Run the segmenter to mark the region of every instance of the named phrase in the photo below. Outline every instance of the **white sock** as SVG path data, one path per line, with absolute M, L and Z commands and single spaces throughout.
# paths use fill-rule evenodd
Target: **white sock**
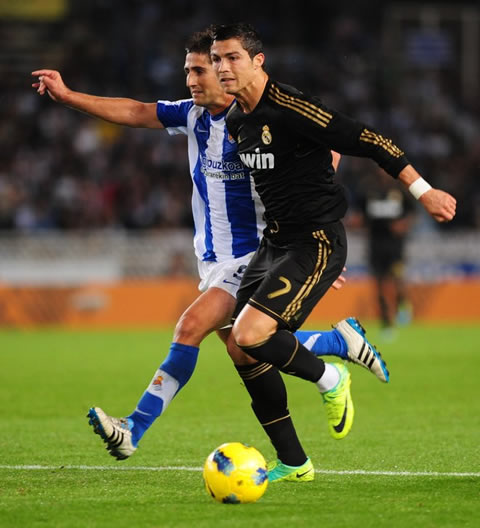
M 316 383 L 319 389 L 319 391 L 323 393 L 332 389 L 337 385 L 340 379 L 340 373 L 336 367 L 332 363 L 325 362 L 325 370 L 323 374 L 320 378 Z
M 149 386 L 147 387 L 146 392 L 163 400 L 163 405 L 160 411 L 163 413 L 175 395 L 179 387 L 179 381 L 161 369 L 158 369 L 155 374 Z

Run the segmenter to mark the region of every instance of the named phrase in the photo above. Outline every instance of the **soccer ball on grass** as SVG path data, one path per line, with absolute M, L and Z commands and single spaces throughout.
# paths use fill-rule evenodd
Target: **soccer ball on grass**
M 207 492 L 217 501 L 230 504 L 249 503 L 257 501 L 264 493 L 268 484 L 268 476 L 266 462 L 263 456 L 257 449 L 239 442 L 223 443 L 209 455 L 204 466 L 203 477 Z

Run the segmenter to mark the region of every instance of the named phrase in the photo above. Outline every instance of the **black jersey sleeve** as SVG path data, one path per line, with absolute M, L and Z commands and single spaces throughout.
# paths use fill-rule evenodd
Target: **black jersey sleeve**
M 404 153 L 388 138 L 383 136 L 373 128 L 351 118 L 324 105 L 318 97 L 312 96 L 307 96 L 300 92 L 291 90 L 288 86 L 275 83 L 270 90 L 270 99 L 275 103 L 283 107 L 287 116 L 287 124 L 296 130 L 299 134 L 342 154 L 370 158 L 377 162 L 387 173 L 396 178 L 401 170 L 409 163 Z

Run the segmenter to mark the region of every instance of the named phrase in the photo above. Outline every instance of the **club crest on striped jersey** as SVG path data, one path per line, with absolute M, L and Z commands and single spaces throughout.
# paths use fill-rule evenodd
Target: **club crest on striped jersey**
M 272 141 L 272 136 L 269 128 L 268 125 L 264 125 L 262 129 L 262 133 L 261 137 L 262 141 L 265 145 L 270 145 Z

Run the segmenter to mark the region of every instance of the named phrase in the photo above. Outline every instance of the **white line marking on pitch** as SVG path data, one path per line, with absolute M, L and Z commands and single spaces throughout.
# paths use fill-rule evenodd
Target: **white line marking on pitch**
M 150 471 L 154 472 L 165 471 L 202 471 L 202 467 L 172 466 L 159 467 L 137 466 L 125 466 L 121 467 L 115 466 L 99 466 L 77 465 L 54 466 L 40 465 L 0 465 L 0 469 L 25 470 L 25 471 L 34 470 L 86 470 L 109 471 Z M 314 471 L 319 474 L 342 475 L 361 475 L 405 477 L 480 477 L 480 472 L 429 472 L 397 471 L 341 470 L 317 470 Z

